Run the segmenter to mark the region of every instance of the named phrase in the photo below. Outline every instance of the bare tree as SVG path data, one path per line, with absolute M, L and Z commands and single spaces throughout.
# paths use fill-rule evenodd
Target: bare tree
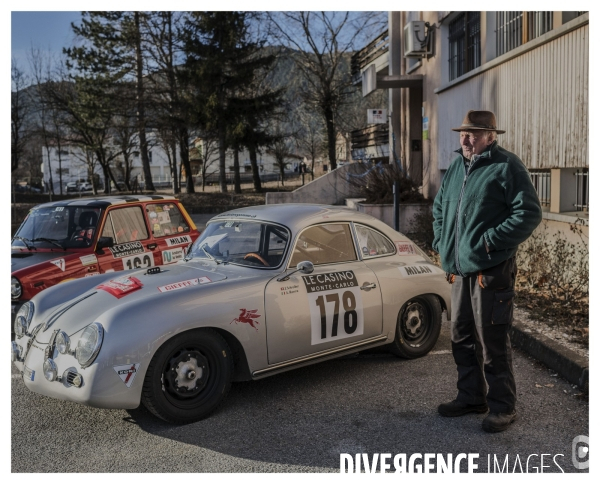
M 321 155 L 324 142 L 324 131 L 322 122 L 315 118 L 310 112 L 305 109 L 300 109 L 297 113 L 298 115 L 296 119 L 300 126 L 294 137 L 300 153 L 304 154 L 311 162 L 311 179 L 314 180 L 314 168 L 315 160 Z
M 294 144 L 294 140 L 292 134 L 283 130 L 285 129 L 280 122 L 276 123 L 273 130 L 273 140 L 270 145 L 271 150 L 275 160 L 275 164 L 279 169 L 282 185 L 284 185 L 285 171 L 288 164 L 288 160 L 295 155 Z
M 351 95 L 357 90 L 352 84 L 349 69 L 349 58 L 356 46 L 364 42 L 366 33 L 371 32 L 375 25 L 384 23 L 384 14 L 377 12 L 360 13 L 356 12 L 280 12 L 270 14 L 279 41 L 289 48 L 295 51 L 293 57 L 305 81 L 304 100 L 321 114 L 326 129 L 328 156 L 332 169 L 336 169 L 336 138 L 338 121 L 337 117 L 342 106 L 348 102 Z

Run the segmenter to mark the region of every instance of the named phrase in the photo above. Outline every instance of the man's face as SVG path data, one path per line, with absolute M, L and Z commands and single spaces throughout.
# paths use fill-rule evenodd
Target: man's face
M 470 160 L 473 154 L 477 154 L 478 155 L 484 152 L 491 143 L 489 134 L 484 131 L 460 131 L 460 141 L 462 148 L 464 157 Z

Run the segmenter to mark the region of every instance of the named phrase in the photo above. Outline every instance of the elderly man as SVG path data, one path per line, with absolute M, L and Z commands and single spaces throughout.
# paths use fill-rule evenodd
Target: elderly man
M 488 432 L 504 431 L 516 418 L 516 390 L 509 333 L 512 321 L 515 277 L 517 270 L 515 260 L 518 245 L 526 240 L 541 221 L 541 207 L 527 169 L 516 155 L 500 147 L 496 140 L 496 135 L 506 132 L 497 129 L 495 115 L 491 111 L 471 111 L 466 114 L 461 127 L 452 129 L 460 133 L 461 148 L 446 174 L 434 203 L 434 237 L 433 248 L 440 254 L 442 265 L 452 286 L 452 324 L 451 335 L 453 356 L 458 370 L 458 394 L 455 400 L 440 405 L 437 412 L 446 417 L 454 417 L 472 413 L 490 412 L 481 425 Z

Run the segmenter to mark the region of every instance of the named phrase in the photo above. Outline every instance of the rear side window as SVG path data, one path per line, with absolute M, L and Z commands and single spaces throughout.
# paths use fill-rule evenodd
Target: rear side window
M 395 254 L 396 250 L 395 245 L 385 236 L 379 232 L 371 228 L 357 224 L 356 223 L 355 226 L 359 248 L 363 258 L 375 257 L 385 255 L 390 255 Z
M 179 209 L 175 203 L 165 203 L 147 204 L 146 209 L 152 232 L 154 237 L 169 236 L 190 232 L 190 228 Z
M 142 208 L 137 206 L 133 207 L 126 207 L 114 209 L 108 212 L 106 221 L 102 233 L 102 237 L 112 237 L 115 244 L 120 244 L 140 240 L 148 239 L 148 233 L 144 219 Z
M 316 265 L 321 264 L 329 264 L 357 260 L 351 233 L 350 228 L 348 224 L 324 224 L 311 227 L 302 232 L 296 243 L 290 263 L 292 267 L 303 261 L 309 261 Z

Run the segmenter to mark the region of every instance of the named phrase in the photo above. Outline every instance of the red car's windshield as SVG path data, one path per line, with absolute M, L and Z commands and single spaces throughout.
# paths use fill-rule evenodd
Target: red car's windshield
M 13 238 L 11 246 L 21 248 L 84 248 L 90 246 L 95 237 L 99 222 L 102 209 L 84 206 L 54 206 L 34 209 L 30 212 Z

